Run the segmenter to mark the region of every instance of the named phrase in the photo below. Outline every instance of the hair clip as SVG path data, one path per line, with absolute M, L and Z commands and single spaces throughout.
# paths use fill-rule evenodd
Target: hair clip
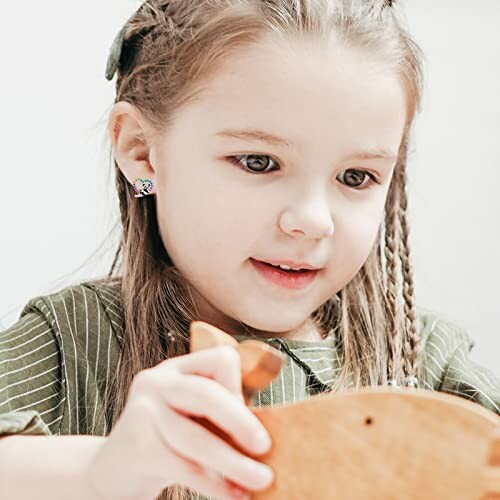
M 133 13 L 120 30 L 113 41 L 109 54 L 106 66 L 105 76 L 107 80 L 112 80 L 118 68 L 120 61 L 127 32 L 130 24 L 139 11 L 149 7 L 148 6 L 147 2 L 143 2 L 137 10 L 137 11 Z M 137 35 L 139 33 L 143 33 L 144 30 L 143 30 L 127 35 L 127 40 L 133 36 Z M 148 27 L 144 29 L 150 31 L 152 27 Z
M 107 80 L 112 80 L 118 68 L 124 41 L 124 36 L 127 28 L 127 24 L 125 24 L 116 36 L 112 44 L 108 58 L 106 67 L 106 71 L 105 75 Z
M 112 80 L 118 68 L 122 52 L 125 39 L 125 35 L 127 31 L 129 24 L 139 11 L 145 6 L 143 2 L 140 7 L 129 18 L 120 30 L 113 41 L 109 54 L 106 66 L 106 70 L 105 75 L 107 80 Z

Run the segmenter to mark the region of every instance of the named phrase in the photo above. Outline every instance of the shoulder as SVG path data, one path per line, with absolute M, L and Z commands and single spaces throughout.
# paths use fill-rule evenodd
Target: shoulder
M 39 295 L 30 299 L 22 309 L 18 321 L 0 333 L 0 434 L 13 433 L 58 433 L 73 429 L 70 422 L 78 422 L 77 426 L 85 423 L 83 419 L 78 420 L 78 404 L 83 394 L 79 387 L 88 390 L 93 396 L 96 392 L 95 386 L 106 377 L 109 363 L 114 361 L 119 350 L 117 342 L 113 342 L 114 334 L 111 321 L 115 306 L 111 304 L 112 292 L 116 294 L 117 287 L 99 285 L 100 293 L 84 282 L 61 289 L 52 293 Z M 89 383 L 88 378 L 95 378 L 95 384 Z M 113 322 L 118 324 L 117 319 L 113 317 Z M 76 416 L 72 415 L 76 408 Z
M 439 390 L 446 372 L 451 361 L 458 350 L 463 349 L 469 352 L 475 344 L 474 340 L 469 334 L 463 325 L 458 320 L 448 317 L 444 314 L 421 307 L 417 307 L 417 328 L 421 344 L 421 358 L 424 381 L 424 388 Z
M 30 299 L 21 311 L 20 319 L 29 314 L 35 313 L 44 317 L 53 330 L 63 335 L 65 334 L 78 339 L 83 333 L 87 334 L 89 329 L 93 330 L 105 328 L 121 343 L 123 336 L 123 318 L 121 304 L 121 280 L 115 279 L 111 281 L 103 280 L 86 281 L 74 284 L 48 294 L 39 295 Z
M 29 300 L 22 310 L 18 324 L 38 318 L 50 331 L 53 338 L 52 347 L 59 363 L 53 367 L 58 370 L 59 412 L 64 408 L 64 414 L 58 415 L 59 421 L 57 432 L 61 434 L 104 434 L 106 424 L 103 417 L 97 410 L 99 401 L 105 401 L 110 378 L 118 365 L 122 347 L 123 323 L 121 311 L 121 283 L 116 281 L 93 280 L 71 285 L 51 293 L 36 296 Z M 41 351 L 32 355 L 37 358 L 42 356 Z
M 42 434 L 49 435 L 58 432 L 64 407 L 64 389 L 61 383 L 63 379 L 62 370 L 62 360 L 54 332 L 44 316 L 38 312 L 28 312 L 15 323 L 0 332 L 0 436 L 16 434 Z
M 437 342 L 445 349 L 455 349 L 462 344 L 466 344 L 471 348 L 475 345 L 475 341 L 467 331 L 465 327 L 459 320 L 447 316 L 441 313 L 421 307 L 417 307 L 417 327 L 419 334 L 421 340 L 425 346 L 431 346 Z
M 470 356 L 470 352 L 476 343 L 461 322 L 450 318 L 438 313 L 420 308 L 417 312 L 420 337 L 423 344 L 422 349 L 421 368 L 422 388 L 440 391 L 461 397 L 476 403 L 500 415 L 500 379 L 489 369 L 473 361 Z

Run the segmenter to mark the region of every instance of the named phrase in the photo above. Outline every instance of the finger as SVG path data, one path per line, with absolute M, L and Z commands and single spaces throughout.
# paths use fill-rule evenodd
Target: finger
M 171 433 L 174 427 L 168 424 L 171 415 L 176 410 L 171 410 L 158 399 L 149 396 L 137 399 L 133 408 L 137 419 L 150 422 L 135 448 L 135 460 L 150 479 L 151 488 L 157 487 L 163 489 L 176 484 L 180 484 L 191 489 L 196 489 L 210 497 L 225 498 L 245 498 L 240 494 L 249 492 L 230 479 L 219 474 L 212 468 L 203 466 L 195 459 L 193 460 L 179 453 L 169 445 L 166 435 Z M 114 429 L 115 433 L 120 425 L 120 420 Z M 156 495 L 159 492 L 155 489 Z
M 198 465 L 194 467 L 187 465 L 185 471 L 179 470 L 179 484 L 188 488 L 196 491 L 207 497 L 212 498 L 233 500 L 237 498 L 244 500 L 250 499 L 249 491 L 239 486 L 216 472 L 212 470 Z M 185 463 L 189 464 L 189 461 L 182 459 Z
M 169 406 L 182 413 L 207 418 L 214 424 L 229 435 L 235 442 L 239 444 L 249 452 L 258 454 L 268 452 L 271 445 L 271 439 L 266 429 L 257 417 L 242 402 L 235 399 L 233 395 L 217 382 L 198 375 L 181 375 L 174 381 L 167 383 L 161 393 Z
M 167 360 L 157 366 L 160 370 L 176 367 L 179 372 L 185 374 L 195 374 L 214 379 L 226 388 L 239 399 L 244 402 L 242 391 L 241 372 L 241 362 L 240 355 L 234 347 L 230 346 L 217 346 Z
M 196 462 L 176 453 L 174 449 L 164 443 L 164 439 L 159 430 L 155 428 L 155 432 L 151 434 L 151 443 L 148 447 L 148 453 L 144 453 L 140 461 L 143 467 L 147 469 L 149 478 L 154 481 L 158 480 L 158 487 L 163 489 L 178 484 L 200 493 L 209 497 L 229 499 L 240 498 L 249 498 L 248 491 L 229 479 L 222 476 L 213 470 L 205 467 Z M 156 415 L 157 419 L 166 420 L 160 416 L 166 409 L 155 408 L 149 407 L 149 415 Z M 158 494 L 156 488 L 151 495 Z
M 272 470 L 266 465 L 258 462 L 240 453 L 225 441 L 194 421 L 190 420 L 166 406 L 160 412 L 164 414 L 160 419 L 161 424 L 159 430 L 160 434 L 166 445 L 183 458 L 195 462 L 220 474 L 241 486 L 248 489 L 258 490 L 266 488 L 271 484 L 273 477 Z

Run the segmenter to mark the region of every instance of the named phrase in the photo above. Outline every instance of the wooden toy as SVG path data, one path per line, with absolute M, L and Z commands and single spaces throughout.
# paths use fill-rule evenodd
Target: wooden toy
M 276 479 L 268 490 L 252 493 L 252 498 L 258 500 L 301 500 L 305 499 L 376 500 L 500 500 L 500 418 L 490 411 L 461 397 L 439 392 L 410 388 L 399 389 L 376 387 L 314 395 L 310 399 L 296 403 L 263 408 L 249 407 L 268 431 L 274 443 L 268 454 L 252 457 L 274 469 Z M 242 388 L 248 406 L 254 392 L 268 386 L 279 373 L 283 360 L 282 353 L 258 340 L 245 340 L 239 343 L 227 333 L 205 322 L 198 321 L 191 324 L 190 332 L 191 352 L 220 345 L 231 345 L 240 353 L 242 369 Z M 240 451 L 247 454 L 226 434 L 205 418 L 195 418 Z

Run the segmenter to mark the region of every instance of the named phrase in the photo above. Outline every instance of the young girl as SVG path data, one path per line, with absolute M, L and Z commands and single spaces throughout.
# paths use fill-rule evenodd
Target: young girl
M 109 120 L 123 235 L 108 278 L 85 282 L 28 301 L 18 321 L 0 335 L 0 485 L 2 498 L 103 499 L 204 498 L 242 498 L 246 491 L 264 490 L 273 482 L 272 471 L 257 460 L 270 446 L 268 433 L 242 400 L 239 356 L 234 348 L 224 347 L 189 353 L 189 326 L 194 319 L 209 322 L 238 339 L 257 338 L 281 350 L 287 359 L 277 379 L 253 398 L 254 407 L 297 402 L 319 393 L 366 386 L 416 387 L 456 394 L 500 414 L 500 385 L 491 372 L 468 359 L 474 341 L 459 326 L 415 307 L 406 207 L 405 172 L 411 127 L 421 101 L 422 65 L 420 49 L 404 29 L 399 6 L 388 0 L 152 0 L 144 3 L 125 25 L 113 44 L 106 75 L 111 81 L 117 71 L 116 98 Z M 242 454 L 190 417 L 203 414 L 238 441 L 249 455 Z

